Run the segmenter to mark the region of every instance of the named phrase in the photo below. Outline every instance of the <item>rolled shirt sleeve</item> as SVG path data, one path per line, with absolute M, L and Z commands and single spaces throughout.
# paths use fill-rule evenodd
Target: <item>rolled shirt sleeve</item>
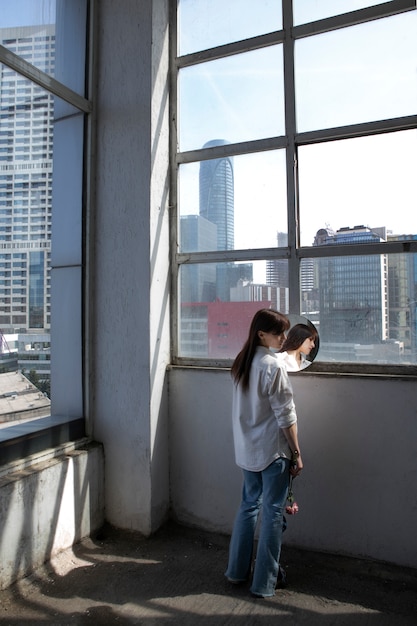
M 271 377 L 268 393 L 270 399 L 271 407 L 278 421 L 279 428 L 287 428 L 297 422 L 297 417 L 296 413 L 292 387 L 285 367 L 278 367 Z

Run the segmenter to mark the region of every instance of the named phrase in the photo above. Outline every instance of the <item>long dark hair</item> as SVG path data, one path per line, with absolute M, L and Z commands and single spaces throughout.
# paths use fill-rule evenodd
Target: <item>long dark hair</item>
M 285 340 L 280 350 L 280 352 L 295 350 L 299 348 L 303 344 L 305 340 L 311 338 L 316 340 L 317 336 L 317 332 L 314 328 L 309 326 L 305 324 L 300 323 L 291 327 Z
M 272 309 L 260 309 L 255 313 L 250 326 L 249 335 L 242 349 L 235 359 L 231 369 L 231 373 L 234 380 L 237 383 L 241 382 L 243 390 L 247 390 L 249 386 L 249 381 L 250 369 L 257 346 L 260 345 L 259 331 L 279 335 L 283 333 L 290 327 L 290 323 L 287 317 L 283 314 Z

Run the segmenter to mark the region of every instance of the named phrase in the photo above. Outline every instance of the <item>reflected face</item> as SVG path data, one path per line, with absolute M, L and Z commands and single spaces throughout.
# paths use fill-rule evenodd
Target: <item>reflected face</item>
M 307 338 L 302 344 L 300 347 L 300 352 L 308 356 L 315 346 L 314 338 L 312 336 L 311 338 Z

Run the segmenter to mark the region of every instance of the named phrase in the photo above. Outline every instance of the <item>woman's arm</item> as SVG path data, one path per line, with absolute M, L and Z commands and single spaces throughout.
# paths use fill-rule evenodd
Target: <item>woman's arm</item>
M 300 451 L 298 439 L 297 428 L 297 424 L 293 424 L 290 426 L 282 429 L 292 453 L 291 465 L 290 472 L 292 476 L 296 476 L 300 473 L 303 468 L 303 463 Z

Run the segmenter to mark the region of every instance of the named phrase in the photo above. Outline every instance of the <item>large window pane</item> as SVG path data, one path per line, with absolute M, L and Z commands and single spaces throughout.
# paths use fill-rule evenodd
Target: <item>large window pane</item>
M 394 235 L 413 235 L 417 233 L 417 221 L 415 207 L 416 192 L 415 175 L 415 160 L 417 140 L 417 130 L 411 130 L 300 147 L 298 155 L 299 166 L 301 246 L 313 245 L 317 231 L 323 227 L 337 231 L 342 228 L 363 225 L 373 229 L 382 227 L 385 231 L 382 235 L 382 240 Z
M 202 148 L 205 143 L 215 138 L 221 138 L 230 142 L 240 142 L 284 134 L 284 111 L 282 46 L 273 46 L 267 48 L 193 66 L 182 69 L 179 74 L 179 142 L 181 151 Z
M 286 200 L 285 151 L 280 150 L 204 161 L 200 163 L 185 164 L 180 167 L 179 182 L 180 232 L 180 248 L 182 252 L 271 247 L 277 246 L 277 231 L 287 231 Z
M 50 415 L 50 328 L 51 324 L 50 305 L 50 269 L 51 241 L 54 97 L 47 92 L 0 64 L 0 326 L 1 348 L 0 387 L 3 391 L 0 407 L 0 423 L 6 426 Z M 14 399 L 13 406 L 7 401 L 9 397 Z
M 0 390 L 11 384 L 10 393 L 15 407 L 7 407 L 6 395 L 1 394 L 0 421 L 8 427 L 2 429 L 2 439 L 13 438 L 17 432 L 12 423 L 47 417 L 55 411 L 69 419 L 83 416 L 82 395 L 81 307 L 82 225 L 84 142 L 85 115 L 70 104 L 52 95 L 48 90 L 49 80 L 44 89 L 4 65 L 0 65 L 0 375 Z M 55 49 L 55 34 L 51 37 L 40 35 L 42 28 L 55 33 L 55 2 L 24 3 L 28 11 L 21 13 L 22 3 L 5 3 L 9 9 L 0 14 L 0 27 L 9 22 L 7 28 L 0 28 L 0 41 L 10 48 L 12 39 L 28 48 L 22 58 L 52 75 L 55 59 L 60 70 L 59 77 L 65 85 L 83 94 L 85 86 L 85 50 L 86 0 L 70 0 L 57 2 L 57 30 L 61 44 Z M 42 58 L 51 60 L 49 69 L 37 62 Z M 54 369 L 54 387 L 51 394 L 51 363 Z M 68 429 L 64 428 L 58 437 L 68 438 Z M 55 276 L 55 288 L 51 289 L 51 275 Z M 73 53 L 69 63 L 67 57 L 73 47 Z M 55 311 L 51 323 L 51 305 Z M 68 371 L 72 382 L 68 388 Z M 17 447 L 13 454 L 19 454 Z
M 417 255 L 371 255 L 304 259 L 301 265 L 303 312 L 318 328 L 320 336 L 320 349 L 318 361 L 344 361 L 386 364 L 415 364 L 417 355 L 417 327 L 416 322 L 417 300 Z M 332 245 L 324 237 L 321 245 Z
M 299 132 L 365 122 L 415 114 L 415 104 L 417 100 L 417 47 L 415 43 L 417 31 L 417 12 L 413 11 L 386 19 L 381 19 L 360 25 L 302 39 L 295 42 L 295 67 L 297 126 Z
M 82 259 L 81 203 L 82 196 L 83 146 L 84 116 L 72 109 L 72 115 L 61 118 L 59 111 L 71 110 L 70 106 L 28 81 L 23 81 L 28 91 L 23 105 L 9 103 L 9 98 L 15 99 L 21 77 L 4 66 L 0 66 L 0 250 L 0 376 L 0 389 L 12 384 L 9 390 L 19 401 L 21 393 L 27 400 L 15 402 L 12 416 L 7 402 L 2 419 L 2 408 L 0 402 L 0 421 L 12 426 L 15 421 L 23 422 L 51 414 L 51 363 L 55 368 L 56 359 L 51 357 L 51 333 L 60 338 L 54 342 L 55 353 L 67 366 L 76 364 L 71 370 L 71 404 L 78 403 L 80 416 L 82 411 L 80 384 L 81 378 L 81 351 L 73 358 L 74 347 L 80 345 L 81 325 L 74 311 L 81 315 L 81 282 L 77 283 L 78 293 L 71 292 L 70 304 L 73 308 L 70 327 L 61 312 L 51 325 L 51 267 L 81 267 Z M 62 293 L 67 287 L 62 277 L 56 284 L 55 300 L 63 301 Z M 65 339 L 69 345 L 60 355 L 57 346 L 65 344 Z M 7 372 L 20 372 L 20 378 L 11 378 Z M 54 244 L 52 249 L 52 221 L 54 225 Z
M 179 15 L 178 44 L 179 54 L 182 55 L 279 30 L 282 28 L 282 17 L 281 0 L 226 0 L 209 0 L 179 0 Z
M 294 18 L 294 25 L 302 24 L 342 14 L 348 12 L 357 10 L 371 6 L 382 4 L 381 0 L 304 0 L 293 0 Z
M 281 260 L 276 267 L 273 261 L 269 262 L 262 261 L 233 263 L 187 264 L 180 267 L 180 300 L 179 351 L 181 356 L 194 358 L 227 359 L 234 358 L 246 339 L 251 319 L 257 310 L 264 307 L 272 307 L 288 313 L 288 283 L 287 260 Z

